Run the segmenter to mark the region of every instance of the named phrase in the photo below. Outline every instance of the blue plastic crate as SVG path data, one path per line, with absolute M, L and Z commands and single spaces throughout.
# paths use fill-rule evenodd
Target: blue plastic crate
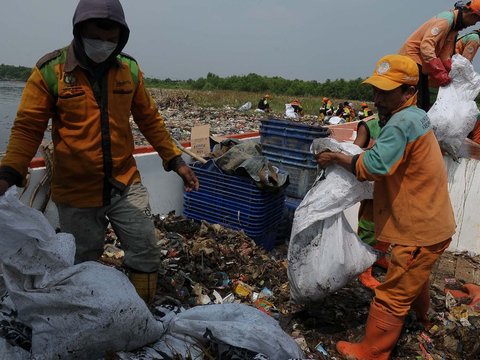
M 258 188 L 255 182 L 251 178 L 235 175 L 230 175 L 222 173 L 211 160 L 207 164 L 203 165 L 196 163 L 192 164 L 192 169 L 196 174 L 200 181 L 200 189 L 204 187 L 218 191 L 225 191 L 234 194 L 236 193 L 249 199 L 258 200 L 264 200 L 269 198 L 282 190 L 278 188 L 278 191 L 269 191 Z M 202 184 L 202 179 L 204 180 L 204 184 Z
M 285 195 L 284 189 L 279 189 L 275 192 L 262 190 L 257 187 L 254 181 L 249 178 L 224 174 L 211 161 L 204 165 L 196 163 L 192 167 L 200 182 L 199 191 L 188 192 L 184 193 L 184 216 L 198 221 L 203 220 L 239 230 L 243 230 L 248 236 L 267 249 L 271 249 L 275 243 L 276 236 L 282 217 Z
M 279 209 L 284 201 L 285 197 L 283 193 L 279 196 L 273 197 L 267 202 L 263 202 L 253 203 L 247 200 L 244 200 L 232 197 L 227 197 L 212 193 L 202 190 L 203 191 L 189 192 L 184 195 L 185 201 L 189 201 L 193 203 L 206 204 L 223 209 L 224 208 L 236 212 L 240 211 L 257 216 L 265 216 L 264 214 L 269 212 L 274 209 Z
M 257 244 L 263 247 L 267 250 L 271 250 L 275 245 L 278 232 L 279 226 L 281 220 L 265 225 L 258 228 L 246 226 L 244 224 L 240 225 L 237 223 L 228 221 L 228 218 L 224 221 L 218 220 L 217 216 L 203 213 L 199 214 L 194 211 L 184 210 L 184 215 L 189 218 L 199 221 L 203 220 L 213 224 L 219 224 L 235 230 L 240 230 L 244 231 L 246 235 L 253 239 Z
M 299 151 L 287 148 L 274 145 L 262 145 L 262 154 L 270 159 L 273 158 L 278 160 L 276 161 L 287 160 L 294 163 L 300 165 L 306 165 L 312 168 L 317 166 L 317 163 L 313 154 L 308 151 Z
M 299 199 L 290 197 L 285 198 L 284 206 L 281 223 L 279 224 L 279 228 L 277 236 L 277 243 L 284 243 L 289 241 L 291 233 L 294 216 L 295 212 L 297 208 L 303 199 Z
M 329 136 L 330 132 L 328 128 L 314 126 L 283 120 L 269 119 L 271 120 L 262 120 L 260 128 L 260 141 L 262 145 L 271 145 L 302 151 L 309 151 L 311 144 L 314 139 Z
M 286 196 L 302 199 L 312 186 L 317 176 L 318 170 L 317 165 L 311 165 L 299 164 L 298 162 L 284 159 L 280 156 L 276 156 L 266 155 L 272 165 L 278 167 L 280 170 L 288 173 L 290 182 L 285 191 Z

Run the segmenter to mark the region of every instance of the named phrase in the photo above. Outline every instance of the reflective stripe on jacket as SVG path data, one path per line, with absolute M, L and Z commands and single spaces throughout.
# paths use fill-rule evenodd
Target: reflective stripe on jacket
M 141 179 L 133 156 L 134 142 L 129 120 L 131 114 L 142 133 L 163 159 L 164 168 L 168 170 L 168 162 L 182 153 L 174 144 L 154 101 L 145 88 L 142 75 L 135 60 L 125 55 L 119 55 L 115 64 L 110 67 L 103 79 L 103 94 L 93 90 L 96 86 L 86 70 L 77 65 L 69 74 L 64 72 L 65 61 L 70 54 L 68 48 L 64 48 L 42 65 L 34 67 L 32 73 L 25 86 L 5 156 L 0 165 L 16 170 L 25 179 L 30 161 L 35 154 L 42 139 L 50 118 L 52 121 L 52 138 L 54 145 L 54 162 L 52 184 L 52 197 L 55 202 L 81 208 L 102 206 L 109 203 L 111 188 L 121 189 Z

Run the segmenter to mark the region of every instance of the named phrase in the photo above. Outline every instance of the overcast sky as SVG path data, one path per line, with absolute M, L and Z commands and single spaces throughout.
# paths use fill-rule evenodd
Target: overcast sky
M 407 37 L 421 24 L 438 13 L 452 8 L 455 0 L 210 0 L 122 0 L 127 22 L 131 31 L 130 39 L 124 51 L 135 57 L 147 77 L 182 79 L 205 77 L 209 71 L 221 76 L 240 75 L 251 73 L 295 79 L 326 81 L 327 77 L 333 80 L 338 78 L 353 79 L 370 75 L 376 61 L 385 54 L 397 52 Z M 31 66 L 46 53 L 68 44 L 72 37 L 72 17 L 77 1 L 67 0 L 0 0 L 0 64 Z M 478 72 L 479 59 L 475 59 L 474 65 Z

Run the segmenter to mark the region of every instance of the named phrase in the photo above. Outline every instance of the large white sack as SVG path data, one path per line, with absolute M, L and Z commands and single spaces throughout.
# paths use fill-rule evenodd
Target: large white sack
M 154 312 L 158 314 L 157 320 L 163 323 L 167 330 L 160 340 L 153 344 L 134 352 L 122 352 L 117 354 L 120 360 L 157 360 L 179 358 L 203 359 L 203 348 L 209 346 L 209 354 L 220 359 L 268 360 L 304 358 L 304 354 L 294 340 L 282 330 L 277 321 L 271 317 L 250 306 L 242 304 L 219 304 L 198 306 L 187 310 L 175 306 L 157 307 Z M 215 356 L 210 351 L 217 345 Z
M 333 165 L 326 169 L 322 180 L 318 179 L 299 205 L 295 212 L 288 252 L 288 273 L 291 298 L 298 303 L 305 303 L 319 300 L 329 294 L 341 288 L 373 264 L 377 257 L 377 252 L 361 241 L 344 216 L 343 211 L 360 201 L 364 199 L 371 199 L 373 194 L 373 185 L 369 182 L 359 182 L 353 174 L 339 165 Z M 363 152 L 358 146 L 348 143 L 340 143 L 330 138 L 315 139 L 312 145 L 312 152 L 317 153 L 327 150 L 335 152 L 341 152 L 348 155 L 355 155 Z
M 480 75 L 476 73 L 470 61 L 458 54 L 452 56 L 452 68 L 449 74 L 452 80 L 450 84 L 444 87 L 440 87 L 436 101 L 428 112 L 429 117 L 433 127 L 436 136 L 442 149 L 444 150 L 456 160 L 462 143 L 475 126 L 479 112 L 478 108 L 474 100 L 477 96 L 480 90 Z
M 0 269 L 3 274 L 5 286 L 18 313 L 18 319 L 32 329 L 32 356 L 36 359 L 94 359 L 102 357 L 108 351 L 132 350 L 159 339 L 164 330 L 154 318 L 125 275 L 114 269 L 95 262 L 89 262 L 73 265 L 75 249 L 73 236 L 68 234 L 57 234 L 40 212 L 25 205 L 17 199 L 16 188 L 12 187 L 0 199 L 0 248 Z
M 296 119 L 300 116 L 295 112 L 295 110 L 291 104 L 285 104 L 285 117 L 291 119 Z

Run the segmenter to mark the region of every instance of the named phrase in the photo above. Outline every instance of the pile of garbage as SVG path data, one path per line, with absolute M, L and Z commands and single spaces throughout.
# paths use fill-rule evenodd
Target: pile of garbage
M 191 127 L 198 125 L 210 125 L 210 134 L 213 136 L 222 136 L 234 134 L 241 134 L 259 131 L 260 126 L 260 120 L 268 118 L 284 118 L 284 114 L 272 112 L 268 114 L 257 112 L 253 110 L 241 111 L 234 107 L 226 105 L 220 108 L 210 107 L 201 107 L 193 104 L 187 93 L 170 93 L 157 89 L 149 89 L 149 91 L 156 102 L 161 114 L 164 118 L 167 127 L 174 138 L 180 141 L 190 141 Z M 138 129 L 138 128 L 131 117 L 130 122 L 134 136 L 136 146 L 148 145 L 148 143 Z M 318 116 L 310 115 L 305 115 L 297 121 L 310 125 L 319 125 Z
M 284 331 L 293 337 L 310 359 L 339 359 L 334 344 L 340 340 L 358 341 L 362 337 L 370 303 L 374 293 L 355 280 L 336 292 L 316 303 L 305 306 L 296 305 L 290 301 L 287 271 L 287 246 L 279 245 L 271 252 L 267 252 L 258 246 L 242 232 L 228 229 L 216 224 L 196 223 L 172 213 L 167 215 L 155 216 L 158 237 L 164 248 L 156 301 L 156 306 L 166 303 L 191 307 L 202 304 L 227 303 L 243 303 L 257 308 L 278 320 Z M 480 345 L 478 338 L 480 331 L 480 305 L 468 306 L 469 298 L 455 299 L 445 292 L 444 288 L 462 288 L 462 280 L 452 278 L 440 267 L 433 272 L 431 285 L 432 307 L 430 313 L 433 327 L 427 331 L 417 322 L 413 313 L 407 317 L 404 329 L 391 359 L 471 359 L 480 357 Z M 471 257 L 465 254 L 446 253 L 442 256 L 453 259 L 464 257 L 480 266 L 480 257 Z M 375 275 L 381 280 L 385 273 L 379 268 L 374 268 Z

